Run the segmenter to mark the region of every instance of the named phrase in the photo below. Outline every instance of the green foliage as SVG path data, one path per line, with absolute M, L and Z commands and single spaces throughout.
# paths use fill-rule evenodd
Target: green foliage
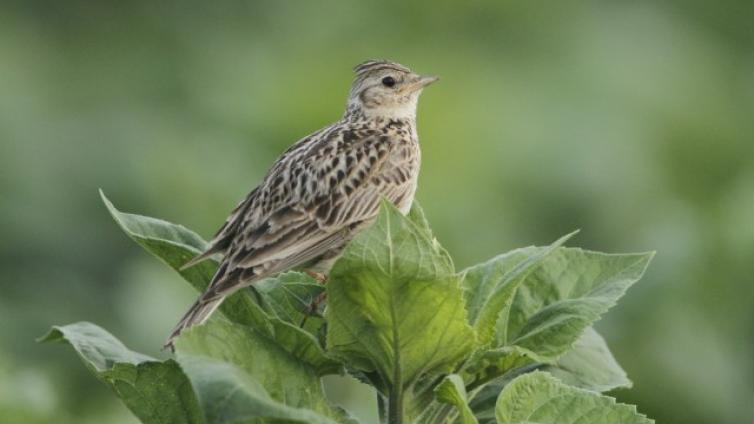
M 589 422 L 589 423 L 612 424 L 620 423 L 647 424 L 653 422 L 637 412 L 634 406 L 616 403 L 614 399 L 589 391 L 572 387 L 560 382 L 555 378 L 543 372 L 532 372 L 514 380 L 502 390 L 497 402 L 496 411 L 497 423 L 502 424 L 536 423 L 543 424 L 568 424 Z
M 159 423 L 163 422 L 200 424 L 205 423 L 196 395 L 186 375 L 174 360 L 160 361 L 128 349 L 118 340 L 106 331 L 90 323 L 83 322 L 64 326 L 56 326 L 39 341 L 52 342 L 63 341 L 69 343 L 79 355 L 86 366 L 100 379 L 109 385 L 133 413 L 144 423 Z
M 330 351 L 359 371 L 376 373 L 375 385 L 382 395 L 402 398 L 403 390 L 412 390 L 420 379 L 430 380 L 440 375 L 449 373 L 470 353 L 476 344 L 475 333 L 467 322 L 459 276 L 455 272 L 450 258 L 423 225 L 423 216 L 417 208 L 407 220 L 392 206 L 384 203 L 380 216 L 376 223 L 356 238 L 333 268 L 328 286 L 328 307 L 326 316 L 328 323 L 327 344 Z M 407 409 L 414 411 L 420 409 L 407 404 Z M 403 400 L 391 399 L 390 406 Z
M 320 380 L 314 366 L 287 352 L 281 345 L 259 333 L 254 328 L 237 324 L 223 320 L 213 320 L 206 325 L 193 328 L 180 338 L 176 348 L 176 355 L 180 364 L 189 362 L 193 365 L 187 369 L 192 381 L 208 385 L 209 383 L 194 375 L 191 370 L 201 374 L 201 367 L 196 366 L 198 357 L 203 361 L 210 360 L 221 375 L 244 375 L 243 382 L 235 382 L 245 387 L 249 385 L 264 387 L 261 391 L 256 388 L 250 389 L 250 394 L 243 395 L 255 398 L 259 397 L 260 393 L 291 407 L 310 410 L 329 416 L 335 415 L 325 398 Z M 233 380 L 223 377 L 211 383 L 227 387 L 228 394 L 233 391 Z M 217 407 L 200 395 L 203 405 Z M 213 392 L 212 396 L 220 396 Z
M 546 247 L 530 247 L 514 251 L 457 273 L 449 256 L 433 236 L 421 209 L 416 205 L 407 217 L 385 202 L 377 221 L 351 242 L 331 272 L 326 288 L 328 297 L 325 314 L 308 317 L 310 302 L 322 292 L 322 286 L 303 273 L 287 272 L 232 295 L 208 323 L 185 332 L 177 342 L 175 359 L 160 361 L 132 351 L 107 332 L 89 322 L 55 327 L 42 341 L 67 341 L 96 376 L 111 386 L 132 412 L 145 423 L 344 423 L 356 420 L 325 397 L 321 376 L 347 372 L 374 386 L 385 409 L 386 423 L 498 423 L 553 422 L 643 423 L 652 421 L 601 393 L 631 384 L 593 325 L 642 275 L 653 254 L 609 255 L 561 246 L 571 234 Z M 212 261 L 181 272 L 180 267 L 200 251 L 206 242 L 188 229 L 161 220 L 120 212 L 103 196 L 104 202 L 122 229 L 145 249 L 169 265 L 198 290 L 204 289 L 216 266 Z
M 629 388 L 633 385 L 623 370 L 610 352 L 606 343 L 600 334 L 592 328 L 588 328 L 574 344 L 571 350 L 562 355 L 553 363 L 543 368 L 548 371 L 562 381 L 570 385 L 598 392 L 604 392 L 619 388 Z
M 232 321 L 253 327 L 267 337 L 277 341 L 284 349 L 313 366 L 322 375 L 338 371 L 339 364 L 328 356 L 315 338 L 315 334 L 323 323 L 322 318 L 314 317 L 307 319 L 307 326 L 303 329 L 298 327 L 311 301 L 324 290 L 314 279 L 303 274 L 291 272 L 262 281 L 252 289 L 243 290 L 225 300 L 220 308 L 226 318 Z M 121 212 L 114 208 L 111 202 L 101 193 L 103 201 L 113 217 L 126 234 L 145 249 L 175 270 L 197 290 L 203 291 L 217 269 L 217 263 L 210 259 L 185 270 L 180 270 L 183 265 L 202 251 L 206 243 L 197 235 L 184 227 L 153 218 Z
M 458 374 L 450 374 L 436 387 L 435 391 L 438 402 L 449 404 L 455 407 L 459 416 L 459 420 L 461 424 L 477 424 L 477 419 L 474 415 L 468 403 L 468 396 L 463 379 Z
M 571 350 L 581 334 L 621 297 L 627 288 L 641 277 L 653 254 L 609 255 L 570 248 L 560 248 L 555 251 L 551 248 L 527 248 L 501 257 L 467 271 L 466 281 L 469 287 L 486 287 L 498 281 L 503 287 L 514 285 L 515 278 L 507 277 L 536 259 L 540 266 L 526 277 L 526 283 L 515 289 L 504 290 L 509 308 L 504 308 L 496 324 L 494 338 L 490 345 L 480 350 L 465 369 L 466 380 L 477 385 L 503 375 L 513 369 L 535 363 L 553 364 L 564 354 Z M 610 354 L 605 348 L 602 356 Z

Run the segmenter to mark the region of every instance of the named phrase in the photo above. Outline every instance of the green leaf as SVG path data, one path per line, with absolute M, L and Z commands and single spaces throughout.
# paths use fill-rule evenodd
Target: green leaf
M 324 290 L 315 280 L 304 274 L 292 272 L 283 274 L 257 282 L 256 292 L 252 289 L 243 289 L 225 299 L 220 308 L 224 316 L 237 323 L 254 326 L 260 333 L 281 344 L 287 351 L 296 355 L 313 366 L 320 375 L 340 372 L 342 364 L 327 355 L 315 336 L 325 321 L 315 316 L 308 319 L 306 329 L 298 328 L 303 316 L 302 308 Z M 206 243 L 200 236 L 182 226 L 157 219 L 118 211 L 101 191 L 102 199 L 112 216 L 125 233 L 145 249 L 175 270 L 200 293 L 205 289 L 217 269 L 217 263 L 211 259 L 184 270 L 180 270 L 183 265 L 206 248 Z
M 334 420 L 308 409 L 291 407 L 272 398 L 258 381 L 248 375 L 245 370 L 225 362 L 203 357 L 183 356 L 180 362 L 197 391 L 201 405 L 205 411 L 208 422 L 215 424 L 248 423 L 290 423 L 337 424 Z
M 324 291 L 324 287 L 310 276 L 296 272 L 287 272 L 258 282 L 255 287 L 264 310 L 265 321 L 271 326 L 271 332 L 265 327 L 261 328 L 261 333 L 274 340 L 288 352 L 312 366 L 318 375 L 337 374 L 342 373 L 342 363 L 325 352 L 317 337 L 322 331 L 325 324 L 324 319 L 320 316 L 307 316 L 308 310 L 313 300 Z M 306 316 L 306 325 L 302 330 L 300 326 Z
M 574 248 L 560 248 L 547 258 L 537 270 L 521 285 L 516 293 L 507 323 L 503 323 L 497 338 L 498 345 L 515 345 L 534 352 L 540 357 L 553 361 L 570 349 L 579 336 L 618 300 L 633 283 L 640 279 L 654 253 L 630 254 L 607 254 Z
M 326 314 L 328 325 L 327 343 L 330 350 L 364 372 L 376 371 L 389 388 L 401 389 L 416 382 L 420 376 L 450 372 L 471 350 L 475 344 L 475 334 L 468 325 L 459 280 L 454 272 L 451 259 L 424 228 L 422 223 L 416 224 L 387 203 L 383 203 L 380 214 L 375 224 L 358 235 L 349 245 L 331 272 L 328 284 L 328 307 Z
M 305 320 L 311 333 L 316 333 L 325 322 L 321 315 L 312 315 L 310 309 L 312 303 L 325 289 L 324 285 L 318 282 L 308 275 L 298 272 L 286 272 L 272 278 L 268 278 L 255 283 L 254 287 L 259 296 L 263 307 L 269 317 L 276 318 L 291 324 L 299 324 Z
M 632 384 L 625 372 L 616 361 L 602 336 L 592 328 L 588 328 L 576 342 L 573 349 L 564 354 L 552 365 L 542 368 L 550 373 L 566 384 L 598 392 L 604 392 L 619 388 L 630 388 Z
M 468 399 L 463 380 L 458 374 L 450 374 L 435 388 L 436 397 L 439 402 L 451 405 L 455 407 L 459 416 L 459 422 L 462 424 L 477 424 L 477 420 L 474 416 L 468 404 Z
M 180 352 L 179 363 L 171 359 L 162 362 L 128 349 L 117 339 L 96 325 L 85 322 L 54 328 L 39 341 L 66 341 L 73 347 L 90 370 L 103 381 L 110 385 L 131 411 L 144 423 L 266 423 L 300 422 L 328 424 L 354 422 L 341 411 L 330 407 L 324 396 L 320 380 L 308 366 L 296 360 L 267 338 L 253 335 L 254 329 L 227 322 L 198 327 L 191 331 L 195 345 L 181 338 L 179 346 L 191 354 Z M 224 361 L 235 361 L 235 365 Z
M 517 378 L 505 387 L 498 398 L 496 406 L 496 417 L 498 424 L 570 424 L 574 423 L 627 424 L 646 424 L 654 422 L 637 412 L 635 406 L 617 403 L 615 399 L 585 390 L 567 386 L 545 372 L 533 372 Z
M 613 255 L 561 247 L 548 255 L 517 289 L 508 315 L 501 315 L 495 336 L 494 347 L 476 352 L 464 367 L 464 377 L 474 388 L 516 368 L 536 363 L 553 365 L 557 359 L 572 348 L 583 332 L 614 304 L 625 292 L 627 288 L 640 278 L 653 254 L 635 254 Z
M 193 287 L 200 292 L 204 291 L 217 270 L 218 264 L 213 260 L 207 260 L 185 270 L 179 269 L 191 259 L 206 249 L 207 243 L 198 235 L 185 227 L 155 218 L 121 212 L 105 197 L 104 193 L 100 191 L 102 199 L 108 210 L 116 222 L 127 235 L 147 251 L 176 271 Z M 260 327 L 268 326 L 271 333 L 271 326 L 267 323 L 262 310 L 254 300 L 249 290 L 242 290 L 225 300 L 220 308 L 226 317 L 237 322 L 256 325 Z
M 485 370 L 494 376 L 500 374 L 500 370 L 515 370 L 515 373 L 507 374 L 502 378 L 492 381 L 474 396 L 471 406 L 476 416 L 481 419 L 492 419 L 494 415 L 495 402 L 500 392 L 517 374 L 521 374 L 537 369 L 547 371 L 568 385 L 598 392 L 603 392 L 622 387 L 631 387 L 631 382 L 615 360 L 601 336 L 591 326 L 577 341 L 572 349 L 562 356 L 552 365 L 544 365 L 535 353 L 516 346 L 506 347 L 488 352 L 478 364 L 478 375 L 485 376 Z
M 463 282 L 469 321 L 478 333 L 481 345 L 491 342 L 495 334 L 495 326 L 499 319 L 506 319 L 512 300 L 517 288 L 532 271 L 552 252 L 576 233 L 574 232 L 559 239 L 549 246 L 544 248 L 538 248 L 532 247 L 520 249 L 498 256 L 486 262 L 467 269 L 463 272 L 464 277 Z
M 270 397 L 276 401 L 295 408 L 306 408 L 327 416 L 336 416 L 325 396 L 320 379 L 312 366 L 297 359 L 308 356 L 308 352 L 298 352 L 295 356 L 286 351 L 283 347 L 264 336 L 253 328 L 214 318 L 203 325 L 190 328 L 176 343 L 176 356 L 182 365 L 185 357 L 203 357 L 232 364 L 243 371 L 252 379 L 261 383 Z
M 205 423 L 204 418 L 196 396 L 188 379 L 176 362 L 172 360 L 161 362 L 147 356 L 129 350 L 118 340 L 106 331 L 91 323 L 81 322 L 69 325 L 53 327 L 40 341 L 67 342 L 73 347 L 87 367 L 101 380 L 110 386 L 132 412 L 145 424 L 156 423 Z

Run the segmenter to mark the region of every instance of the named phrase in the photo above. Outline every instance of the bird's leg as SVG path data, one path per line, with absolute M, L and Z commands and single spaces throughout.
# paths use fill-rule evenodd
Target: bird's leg
M 303 328 L 309 316 L 313 316 L 316 315 L 320 305 L 327 297 L 327 291 L 322 291 L 311 301 L 307 311 L 304 315 L 300 323 L 299 327 Z
M 314 315 L 318 311 L 319 307 L 323 301 L 327 298 L 327 291 L 323 291 L 315 297 L 311 302 L 310 304 L 309 311 L 310 315 Z
M 309 311 L 310 315 L 314 315 L 317 311 L 320 305 L 327 297 L 327 292 L 324 290 L 312 300 L 309 307 Z M 328 282 L 328 276 L 322 273 L 316 271 L 310 270 L 306 270 L 305 272 L 321 284 L 324 285 Z
M 315 315 L 317 312 L 321 304 L 327 297 L 327 292 L 323 290 L 323 291 L 316 296 L 310 303 L 308 309 L 303 318 L 300 324 L 300 328 L 304 326 L 309 316 Z M 311 277 L 321 284 L 327 284 L 328 278 L 325 274 L 311 270 L 305 270 L 304 272 Z

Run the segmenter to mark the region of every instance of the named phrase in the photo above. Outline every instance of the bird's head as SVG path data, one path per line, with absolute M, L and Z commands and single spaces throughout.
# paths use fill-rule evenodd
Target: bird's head
M 369 118 L 380 117 L 390 119 L 402 119 L 415 117 L 418 98 L 424 87 L 438 80 L 436 76 L 422 76 L 412 72 L 409 68 L 394 62 L 383 60 L 370 60 L 358 65 L 354 68 L 356 75 L 351 88 L 348 101 L 348 113 L 360 113 Z

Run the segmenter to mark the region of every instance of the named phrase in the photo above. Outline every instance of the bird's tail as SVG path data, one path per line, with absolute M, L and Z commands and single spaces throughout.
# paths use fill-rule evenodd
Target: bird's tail
M 211 292 L 206 292 L 193 304 L 176 326 L 172 332 L 163 348 L 174 351 L 174 343 L 177 337 L 185 330 L 195 325 L 204 323 L 222 302 L 226 296 L 218 296 Z

